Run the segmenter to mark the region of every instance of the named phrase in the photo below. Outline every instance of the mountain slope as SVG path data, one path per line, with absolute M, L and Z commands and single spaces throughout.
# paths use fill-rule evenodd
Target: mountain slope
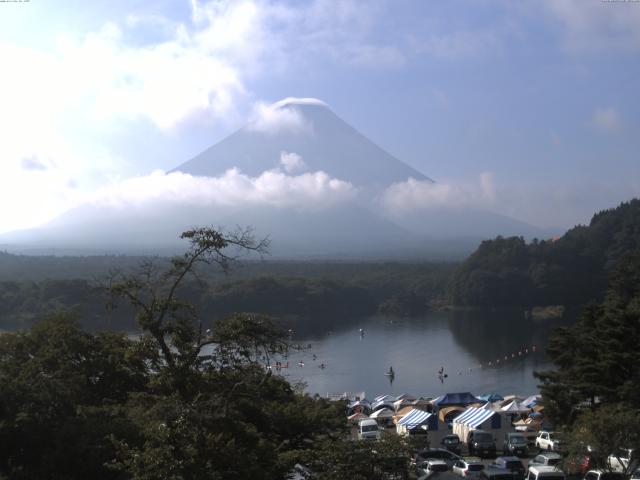
M 178 166 L 174 170 L 198 176 L 218 176 L 235 167 L 249 176 L 258 176 L 264 171 L 283 166 L 280 162 L 283 153 L 295 153 L 305 165 L 291 171 L 324 171 L 332 177 L 370 188 L 379 188 L 412 177 L 419 180 L 428 180 L 425 175 L 397 159 L 375 144 L 337 116 L 323 103 L 306 99 L 286 99 L 276 104 L 272 113 L 276 119 L 265 122 L 256 120 L 190 160 Z
M 99 193 L 92 201 L 67 212 L 48 224 L 36 229 L 0 236 L 0 245 L 14 251 L 115 253 L 167 253 L 182 248 L 178 237 L 181 232 L 196 225 L 252 225 L 258 235 L 272 237 L 272 253 L 278 257 L 337 258 L 408 258 L 412 257 L 457 258 L 469 253 L 480 240 L 500 234 L 534 237 L 541 235 L 535 227 L 481 209 L 437 207 L 413 205 L 396 214 L 385 206 L 385 191 L 403 192 L 406 185 L 428 189 L 437 184 L 423 174 L 384 151 L 337 116 L 321 100 L 289 98 L 266 108 L 243 128 L 166 174 L 160 172 L 144 177 L 129 179 Z

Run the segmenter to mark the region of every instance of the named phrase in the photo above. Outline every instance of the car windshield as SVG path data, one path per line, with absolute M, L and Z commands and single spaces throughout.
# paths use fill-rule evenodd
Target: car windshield
M 554 466 L 559 464 L 561 459 L 559 458 L 551 458 L 547 460 L 547 465 Z
M 430 468 L 432 471 L 443 472 L 441 471 L 446 471 L 448 470 L 448 466 L 445 464 L 435 464 L 430 467 Z
M 491 442 L 493 439 L 491 435 L 492 434 L 486 433 L 475 434 L 475 440 L 479 442 Z
M 459 443 L 460 443 L 458 438 L 446 438 L 442 441 L 446 445 L 456 445 Z
M 522 463 L 519 461 L 513 460 L 515 461 L 507 461 L 505 464 L 506 468 L 513 470 L 514 469 L 521 469 L 522 467 Z
M 484 465 L 482 464 L 472 464 L 468 465 L 468 470 L 471 471 L 481 471 L 484 469 Z
M 364 425 L 361 427 L 361 431 L 364 432 L 374 432 L 378 430 L 378 429 L 377 425 Z
M 526 444 L 526 440 L 525 440 L 524 436 L 512 436 L 510 439 L 510 443 L 516 445 L 522 445 Z

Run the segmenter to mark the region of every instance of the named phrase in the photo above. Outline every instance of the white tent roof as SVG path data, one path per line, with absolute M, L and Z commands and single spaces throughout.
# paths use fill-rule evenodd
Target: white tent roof
M 520 404 L 515 400 L 514 400 L 507 405 L 503 407 L 502 407 L 501 411 L 507 413 L 525 413 L 529 412 L 530 409 Z
M 481 408 L 469 407 L 469 408 L 456 417 L 454 418 L 453 422 L 467 425 L 472 428 L 475 428 L 483 423 L 498 412 L 492 410 Z
M 380 418 L 393 417 L 394 413 L 391 409 L 387 408 L 383 408 L 372 413 L 369 417 L 370 418 Z
M 412 429 L 424 424 L 433 414 L 417 409 L 415 409 L 402 418 L 398 423 L 400 425 L 405 425 L 407 429 Z

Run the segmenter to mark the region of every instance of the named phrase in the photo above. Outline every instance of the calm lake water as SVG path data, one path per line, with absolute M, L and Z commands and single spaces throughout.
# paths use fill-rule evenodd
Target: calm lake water
M 365 392 L 369 400 L 382 393 L 396 394 L 409 393 L 419 396 L 436 396 L 449 392 L 470 391 L 477 394 L 496 392 L 504 395 L 514 393 L 526 395 L 536 393 L 538 381 L 533 377 L 533 372 L 551 367 L 544 351 L 550 332 L 558 326 L 570 324 L 573 320 L 537 320 L 525 319 L 522 311 L 475 311 L 471 312 L 437 312 L 409 320 L 372 317 L 357 322 L 349 321 L 347 327 L 335 328 L 339 322 L 331 321 L 334 331 L 315 334 L 302 334 L 294 340 L 303 345 L 312 345 L 309 349 L 289 356 L 289 368 L 281 371 L 292 382 L 305 382 L 309 393 Z M 391 365 L 396 373 L 392 383 L 384 374 Z M 437 372 L 442 366 L 448 377 L 440 380 Z M 360 335 L 360 328 L 364 329 L 364 335 Z M 304 366 L 298 366 L 299 361 L 304 362 Z M 319 368 L 322 362 L 327 368 Z

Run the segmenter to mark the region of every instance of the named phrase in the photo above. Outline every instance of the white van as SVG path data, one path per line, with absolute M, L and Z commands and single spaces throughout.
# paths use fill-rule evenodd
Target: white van
M 380 438 L 380 433 L 377 421 L 373 419 L 362 419 L 358 424 L 358 439 L 362 440 L 367 439 L 372 439 L 376 440 Z
M 554 466 L 549 466 L 538 465 L 534 466 L 530 466 L 528 475 L 526 480 L 566 480 L 565 473 Z

